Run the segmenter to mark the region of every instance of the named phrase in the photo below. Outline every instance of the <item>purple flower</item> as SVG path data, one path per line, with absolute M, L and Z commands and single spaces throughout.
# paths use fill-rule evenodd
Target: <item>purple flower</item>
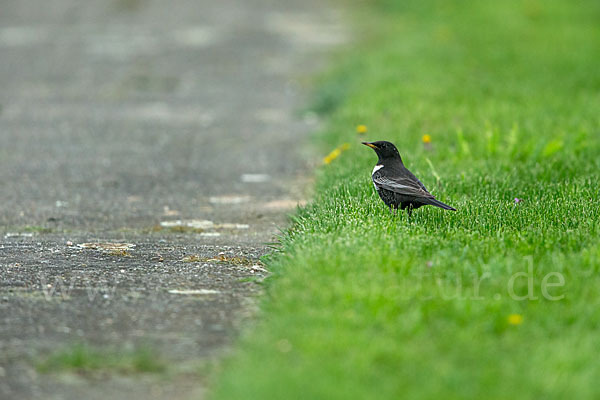
M 522 200 L 516 197 L 514 199 L 514 204 L 519 204 Z

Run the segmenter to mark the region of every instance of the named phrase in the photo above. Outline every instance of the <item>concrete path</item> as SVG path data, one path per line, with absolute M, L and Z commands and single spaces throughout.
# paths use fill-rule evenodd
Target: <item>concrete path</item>
M 302 82 L 321 65 L 328 51 L 343 40 L 337 12 L 317 0 L 222 0 L 218 1 L 100 0 L 4 0 L 0 17 L 0 335 L 0 399 L 125 399 L 202 398 L 211 361 L 223 353 L 243 319 L 252 313 L 260 281 L 266 274 L 259 260 L 297 202 L 306 197 L 307 158 L 300 152 L 307 134 L 316 128 L 314 119 L 295 116 L 302 103 Z M 90 375 L 59 372 L 41 373 L 38 365 L 58 350 L 71 348 L 79 343 L 124 354 L 145 347 L 167 367 L 163 373 L 121 373 L 111 370 Z

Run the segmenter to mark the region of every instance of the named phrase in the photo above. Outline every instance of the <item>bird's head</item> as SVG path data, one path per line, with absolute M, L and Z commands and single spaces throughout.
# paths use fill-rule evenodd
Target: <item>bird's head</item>
M 375 142 L 361 142 L 365 145 L 374 149 L 377 154 L 379 158 L 379 162 L 386 160 L 397 160 L 402 162 L 400 155 L 395 145 L 387 141 L 377 141 Z

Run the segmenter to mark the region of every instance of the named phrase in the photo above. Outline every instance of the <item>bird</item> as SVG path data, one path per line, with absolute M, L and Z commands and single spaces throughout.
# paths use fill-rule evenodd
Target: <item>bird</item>
M 361 142 L 375 151 L 378 157 L 378 161 L 372 172 L 372 180 L 376 190 L 380 197 L 395 215 L 399 207 L 402 210 L 408 209 L 409 219 L 413 210 L 425 205 L 432 205 L 447 210 L 457 211 L 456 209 L 438 200 L 432 195 L 415 175 L 404 166 L 402 159 L 395 145 L 387 141 L 377 141 L 373 142 Z

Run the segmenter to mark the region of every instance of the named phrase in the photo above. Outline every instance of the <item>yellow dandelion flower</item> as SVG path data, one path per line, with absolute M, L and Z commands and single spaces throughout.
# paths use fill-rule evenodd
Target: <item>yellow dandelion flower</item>
M 507 319 L 509 324 L 514 325 L 520 325 L 523 321 L 523 316 L 520 314 L 510 314 Z
M 368 130 L 366 125 L 361 124 L 356 127 L 356 132 L 359 134 L 365 134 Z
M 426 144 L 432 143 L 431 142 L 431 136 L 428 134 L 424 134 L 422 137 L 422 142 Z
M 326 156 L 323 160 L 323 161 L 325 164 L 329 164 L 334 160 L 341 154 L 341 150 L 338 148 L 336 148 Z
M 344 143 L 336 148 L 327 155 L 323 160 L 324 164 L 329 164 L 334 160 L 340 156 L 342 152 L 350 148 L 350 144 L 348 143 Z

